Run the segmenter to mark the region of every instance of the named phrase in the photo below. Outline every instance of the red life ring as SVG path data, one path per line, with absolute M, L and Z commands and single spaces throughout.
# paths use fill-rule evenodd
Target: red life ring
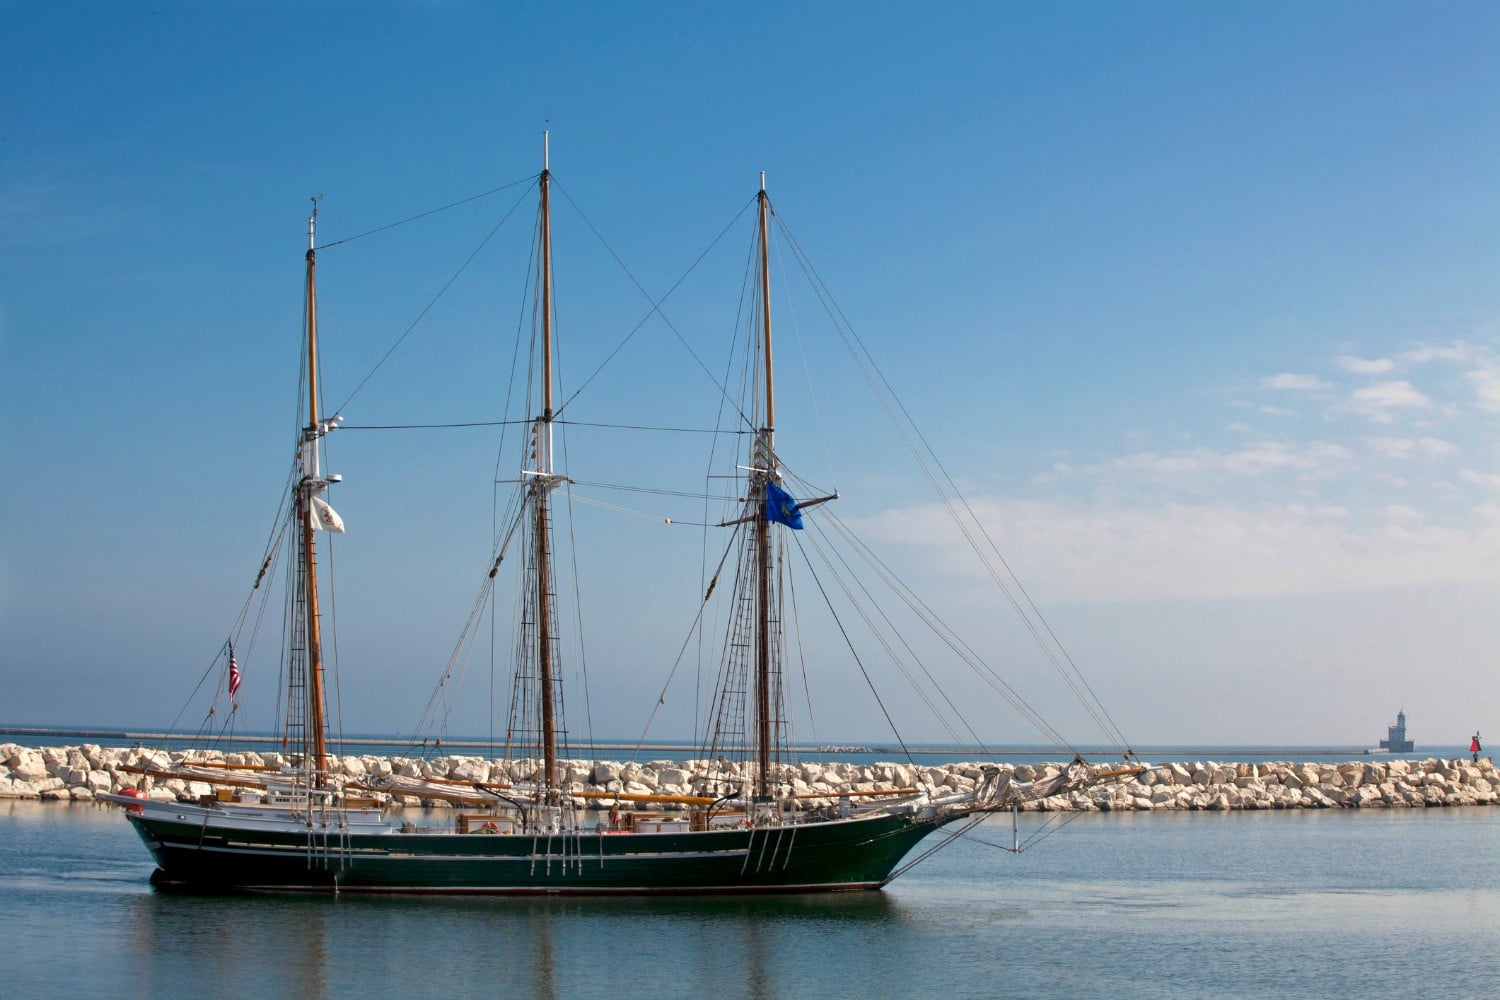
M 120 789 L 119 794 L 122 796 L 134 798 L 146 798 L 145 794 L 135 787 L 127 786 Z M 143 805 L 126 805 L 127 811 L 134 814 L 139 814 L 143 812 Z

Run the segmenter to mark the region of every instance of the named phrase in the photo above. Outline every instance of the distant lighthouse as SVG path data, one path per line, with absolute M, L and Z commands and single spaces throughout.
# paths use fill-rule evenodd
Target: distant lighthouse
M 1380 748 L 1395 753 L 1414 753 L 1414 741 L 1407 739 L 1406 734 L 1406 717 L 1403 709 L 1398 711 L 1396 723 L 1388 728 L 1388 738 L 1378 742 Z

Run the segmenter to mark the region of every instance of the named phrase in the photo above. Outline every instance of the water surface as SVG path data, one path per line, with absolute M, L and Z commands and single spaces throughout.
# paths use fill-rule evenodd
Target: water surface
M 0 997 L 381 997 L 444 996 L 681 998 L 884 997 L 1329 997 L 1491 996 L 1500 962 L 1500 809 L 1090 814 L 1023 822 L 1021 838 L 1041 837 L 1019 856 L 997 849 L 1012 842 L 1009 818 L 996 817 L 918 866 L 883 892 L 838 896 L 707 899 L 437 899 L 163 895 L 149 889 L 150 857 L 121 816 L 103 806 L 0 801 L 0 895 L 7 907 L 9 939 L 0 953 Z

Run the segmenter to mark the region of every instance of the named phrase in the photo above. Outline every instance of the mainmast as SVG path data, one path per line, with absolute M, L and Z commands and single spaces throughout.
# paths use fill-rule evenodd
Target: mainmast
M 321 648 L 315 546 L 315 531 L 319 520 L 313 509 L 314 498 L 328 486 L 320 475 L 318 445 L 326 429 L 319 420 L 315 274 L 315 228 L 317 211 L 316 198 L 308 222 L 308 249 L 306 253 L 306 311 L 308 392 L 308 422 L 303 431 L 300 458 L 299 514 L 302 523 L 303 591 L 308 667 L 304 755 L 311 758 L 315 784 L 322 786 L 326 773 L 326 729 L 323 666 Z
M 540 707 L 541 747 L 544 771 L 541 790 L 543 800 L 550 803 L 554 796 L 557 768 L 551 592 L 552 580 L 549 545 L 549 494 L 559 482 L 553 471 L 552 330 L 552 282 L 549 190 L 550 182 L 548 146 L 549 134 L 544 131 L 544 166 L 540 176 L 540 268 L 542 283 L 542 415 L 536 420 L 535 435 L 537 470 L 532 486 L 537 622 L 536 632 Z
M 771 329 L 768 232 L 769 203 L 763 171 L 758 195 L 765 392 L 765 419 L 757 434 L 752 476 L 755 488 L 751 490 L 752 520 L 757 558 L 757 622 L 755 678 L 756 702 L 756 743 L 758 766 L 756 797 L 763 800 L 770 798 L 771 726 L 771 706 L 770 701 L 772 658 L 771 618 L 772 614 L 772 552 L 769 523 L 766 516 L 767 486 L 777 478 L 774 444 L 774 394 Z

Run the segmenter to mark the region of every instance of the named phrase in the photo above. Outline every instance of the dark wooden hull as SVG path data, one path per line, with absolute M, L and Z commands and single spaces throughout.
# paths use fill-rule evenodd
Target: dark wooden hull
M 766 829 L 668 833 L 573 833 L 549 836 L 434 833 L 356 834 L 325 839 L 297 833 L 238 830 L 133 814 L 128 817 L 161 867 L 152 880 L 162 888 L 432 894 L 709 894 L 878 890 L 913 846 L 957 814 L 937 819 L 905 813 Z

